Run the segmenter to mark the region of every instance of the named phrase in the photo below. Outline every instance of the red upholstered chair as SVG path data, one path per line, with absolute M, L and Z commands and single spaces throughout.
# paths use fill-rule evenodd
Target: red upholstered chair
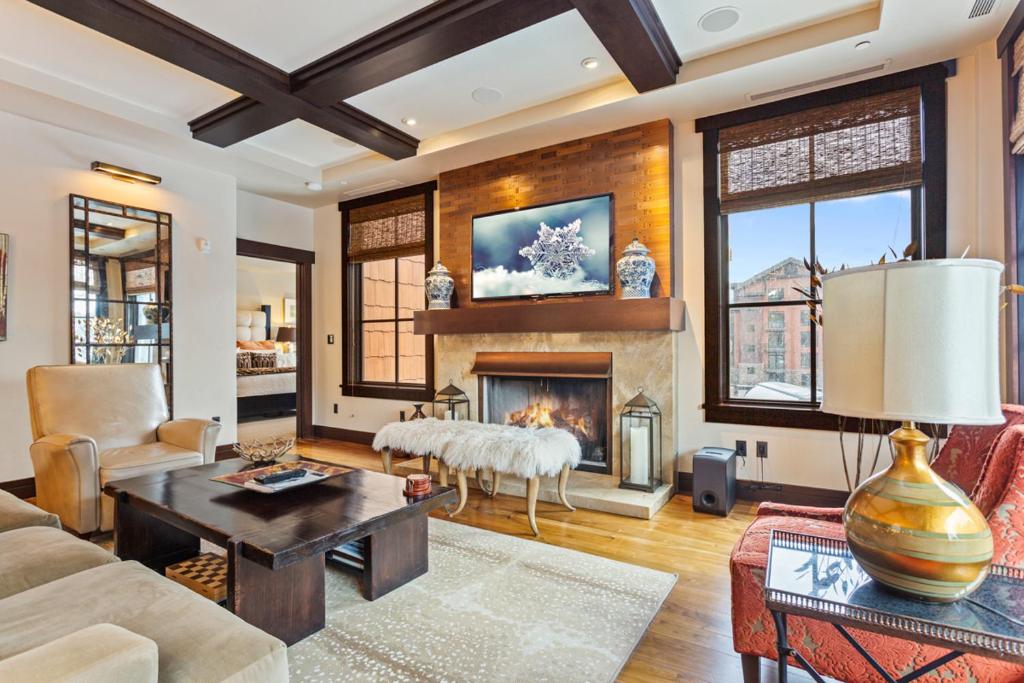
M 1024 406 L 1003 405 L 1006 424 L 987 427 L 954 427 L 934 464 L 935 472 L 964 489 L 988 518 L 995 541 L 995 563 L 1024 567 Z M 757 517 L 734 547 L 730 560 L 734 649 L 742 656 L 744 683 L 754 683 L 759 680 L 760 657 L 776 658 L 776 637 L 771 615 L 765 608 L 764 585 L 769 540 L 772 529 L 776 529 L 843 539 L 842 508 L 817 508 L 765 503 L 759 507 Z M 883 680 L 828 623 L 791 616 L 788 620 L 790 643 L 823 675 L 854 683 L 866 683 Z M 945 653 L 942 649 L 852 629 L 856 638 L 891 673 L 905 674 Z M 950 682 L 1007 683 L 1024 681 L 1024 667 L 967 654 L 919 680 Z

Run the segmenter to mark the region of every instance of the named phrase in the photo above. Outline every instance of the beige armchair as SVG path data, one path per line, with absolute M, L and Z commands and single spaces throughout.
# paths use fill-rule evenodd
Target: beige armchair
M 170 421 L 160 369 L 157 365 L 127 364 L 115 365 L 36 366 L 26 373 L 33 442 L 30 450 L 35 474 L 38 506 L 59 516 L 63 526 L 80 534 L 110 530 L 113 525 L 113 500 L 100 492 L 107 482 L 157 472 L 213 462 L 220 423 L 197 419 L 178 419 Z

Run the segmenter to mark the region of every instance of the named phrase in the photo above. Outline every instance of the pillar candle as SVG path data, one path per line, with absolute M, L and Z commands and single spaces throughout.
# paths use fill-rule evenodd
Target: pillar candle
M 630 430 L 630 463 L 629 482 L 636 484 L 649 484 L 649 429 L 645 426 L 632 426 Z

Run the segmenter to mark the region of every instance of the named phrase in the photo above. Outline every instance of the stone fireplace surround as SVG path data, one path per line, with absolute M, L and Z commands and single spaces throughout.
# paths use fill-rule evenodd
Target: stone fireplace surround
M 574 472 L 569 483 L 569 499 L 575 506 L 649 519 L 671 496 L 676 466 L 674 420 L 676 355 L 673 331 L 615 332 L 491 334 L 435 335 L 435 372 L 439 387 L 451 381 L 466 392 L 471 402 L 471 414 L 476 418 L 480 399 L 478 376 L 472 372 L 479 352 L 591 352 L 610 353 L 612 358 L 611 401 L 611 474 Z M 653 493 L 620 489 L 619 416 L 625 403 L 636 394 L 639 387 L 643 387 L 646 394 L 657 402 L 662 412 L 662 487 Z M 502 481 L 501 493 L 525 496 L 525 483 L 511 478 Z M 540 495 L 541 501 L 558 502 L 554 482 L 544 481 Z M 419 468 L 419 460 L 409 462 L 411 469 Z

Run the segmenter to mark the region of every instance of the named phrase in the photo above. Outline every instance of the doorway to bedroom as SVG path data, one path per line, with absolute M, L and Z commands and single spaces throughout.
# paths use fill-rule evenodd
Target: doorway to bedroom
M 312 252 L 239 239 L 236 254 L 236 349 L 237 440 L 243 442 L 284 436 L 303 437 L 311 434 L 311 308 Z

